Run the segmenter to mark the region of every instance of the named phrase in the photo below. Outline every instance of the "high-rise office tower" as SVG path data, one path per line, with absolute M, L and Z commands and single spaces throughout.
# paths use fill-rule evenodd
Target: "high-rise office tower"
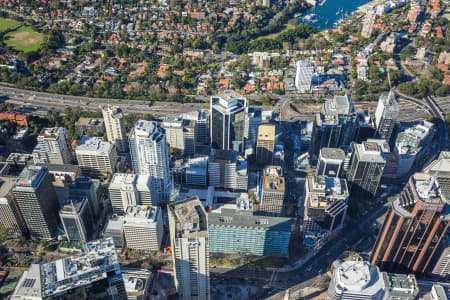
M 370 138 L 373 138 L 375 134 L 375 125 L 374 118 L 373 118 L 368 110 L 367 110 L 362 111 L 357 113 L 356 122 L 356 126 L 354 141 L 357 143 L 361 143 L 366 140 Z
M 100 181 L 97 179 L 91 179 L 90 177 L 80 176 L 73 181 L 69 187 L 69 196 L 72 198 L 82 198 L 87 197 L 91 211 L 94 218 L 100 215 L 100 205 L 98 195 L 100 185 Z
M 38 240 L 55 238 L 59 218 L 58 214 L 59 208 L 59 204 L 57 200 L 56 194 L 52 185 L 52 180 L 47 168 L 40 166 L 29 166 L 24 168 L 18 177 L 13 190 L 13 194 L 16 200 L 21 214 L 28 229 L 31 238 Z
M 89 203 L 87 198 L 77 198 L 73 199 L 69 198 L 70 199 L 66 199 L 65 204 L 59 212 L 59 215 L 68 241 L 80 241 L 87 242 L 91 237 L 94 227 L 94 220 Z
M 33 158 L 35 163 L 46 164 L 71 164 L 73 159 L 72 154 L 72 149 L 68 135 L 67 130 L 61 127 L 56 127 L 52 128 L 46 128 L 41 132 L 37 138 L 37 144 L 33 151 Z
M 366 141 L 361 144 L 355 144 L 351 158 L 351 163 L 350 168 L 347 174 L 347 180 L 348 180 L 352 196 L 364 197 L 363 196 L 375 197 L 383 172 L 386 162 L 382 148 L 378 143 Z
M 174 268 L 175 285 L 181 300 L 187 300 L 193 299 L 202 300 L 210 300 L 209 255 L 208 222 L 208 216 L 203 206 L 197 196 L 180 201 L 168 204 L 168 213 L 170 237 L 172 248 L 172 257 Z
M 273 124 L 263 124 L 258 126 L 258 132 L 257 138 L 256 159 L 259 164 L 260 163 L 271 164 L 274 151 L 276 135 L 276 126 Z
M 159 203 L 152 184 L 152 177 L 148 175 L 142 175 L 119 173 L 115 173 L 108 188 L 110 200 L 115 213 L 119 215 L 124 215 L 128 206 L 144 205 L 155 206 Z
M 346 96 L 336 96 L 332 99 L 326 101 L 323 105 L 321 112 L 317 114 L 314 123 L 312 139 L 310 147 L 310 151 L 313 161 L 316 161 L 320 150 L 325 147 L 334 148 L 340 148 L 343 146 L 348 146 L 353 140 L 356 128 L 356 115 L 353 104 L 350 97 Z
M 142 251 L 160 251 L 161 244 L 164 233 L 162 213 L 161 209 L 157 207 L 145 205 L 141 206 L 128 206 L 126 212 L 125 216 L 123 219 L 123 227 L 124 237 L 127 248 Z
M 16 177 L 0 177 L 0 224 L 8 233 L 13 234 L 22 235 L 26 234 L 26 227 L 22 216 L 18 208 L 17 203 L 12 193 L 12 190 L 15 185 Z
M 333 273 L 327 294 L 325 300 L 350 299 L 380 300 L 384 292 L 385 285 L 383 279 L 382 274 L 377 266 L 371 266 L 368 262 L 362 261 L 354 261 L 348 260 L 339 263 L 339 265 L 335 267 Z
M 425 120 L 399 133 L 395 142 L 394 152 L 397 159 L 397 176 L 400 177 L 407 175 L 415 164 L 420 164 L 423 160 L 427 158 L 427 154 L 432 150 L 430 146 L 431 141 L 434 136 L 435 128 L 434 124 Z
M 434 266 L 432 270 L 432 275 L 438 280 L 442 282 L 450 282 L 450 233 L 442 240 L 441 244 L 436 253 L 435 258 L 431 263 Z
M 365 38 L 370 38 L 372 34 L 374 24 L 376 19 L 376 15 L 375 11 L 374 11 L 370 10 L 372 11 L 367 12 L 363 19 L 363 24 L 361 32 L 361 36 Z
M 344 162 L 346 158 L 346 154 L 342 149 L 336 148 L 322 148 L 320 151 L 316 171 L 316 175 L 321 175 L 331 177 L 339 177 L 342 175 L 343 171 Z
M 16 287 L 11 299 L 20 300 L 41 299 L 45 300 L 56 299 L 98 299 L 127 300 L 127 297 L 117 254 L 112 238 L 106 238 L 106 239 L 89 242 L 84 245 L 83 253 L 65 258 L 41 264 L 32 264 L 28 270 L 24 272 Z
M 242 153 L 244 146 L 245 120 L 245 114 L 247 103 L 245 98 L 242 98 L 232 93 L 211 97 L 210 106 L 210 128 L 211 144 L 214 149 L 228 150 L 232 149 Z
M 344 179 L 313 175 L 308 175 L 305 182 L 304 217 L 303 228 L 304 226 L 304 231 L 314 232 L 324 230 L 331 234 L 337 229 L 342 228 L 347 211 L 349 194 L 346 180 Z
M 422 173 L 416 173 L 411 177 L 397 200 L 393 202 L 377 238 L 370 260 L 371 264 L 378 265 L 381 269 L 392 272 L 409 273 L 431 273 L 434 266 L 431 262 L 439 253 L 439 247 L 449 227 L 450 217 L 448 210 L 448 201 L 444 196 L 435 177 Z
M 209 119 L 208 112 L 205 110 L 197 110 L 199 111 L 195 111 L 182 114 L 180 117 L 185 120 L 189 120 L 189 121 L 194 123 L 195 125 L 195 131 L 196 143 L 203 144 L 208 144 L 208 146 L 210 142 Z
M 166 138 L 167 142 L 172 149 L 176 149 L 180 151 L 184 154 L 193 155 L 195 152 L 195 143 L 196 139 L 195 134 L 195 122 L 179 118 L 169 117 L 162 122 L 162 127 L 165 131 Z
M 280 217 L 283 216 L 284 212 L 285 184 L 285 180 L 283 176 L 283 171 L 282 167 L 278 166 L 269 166 L 264 169 L 259 188 L 260 209 L 258 213 L 270 216 Z
M 383 138 L 390 144 L 392 137 L 395 127 L 396 122 L 398 118 L 400 112 L 400 108 L 396 99 L 393 91 L 392 90 L 388 93 L 384 93 L 380 95 L 377 106 L 375 114 L 376 137 Z
M 102 112 L 108 141 L 114 144 L 119 152 L 126 152 L 128 148 L 127 138 L 126 131 L 124 123 L 124 116 L 121 108 L 116 106 L 112 106 L 108 105 L 107 107 L 101 107 Z
M 157 193 L 158 201 L 163 202 L 167 202 L 169 199 L 172 186 L 172 180 L 170 175 L 168 149 L 166 138 L 164 131 L 158 123 L 152 121 L 138 120 L 130 135 L 130 149 L 133 169 L 136 174 L 143 175 L 149 175 L 153 177 L 153 185 Z
M 115 145 L 109 142 L 104 142 L 101 138 L 84 136 L 81 140 L 75 151 L 78 163 L 81 169 L 83 176 L 87 176 L 95 178 L 108 177 L 115 173 L 118 159 Z
M 262 108 L 252 107 L 247 107 L 246 111 L 245 122 L 244 135 L 245 139 L 249 141 L 252 146 L 253 146 L 257 143 L 258 128 L 262 121 Z
M 267 256 L 274 256 L 289 257 L 289 243 L 291 235 L 291 219 L 287 218 L 264 216 L 260 216 L 253 214 L 252 208 L 246 209 L 241 209 L 236 205 L 227 203 L 208 214 L 208 225 L 210 248 L 210 253 L 222 253 L 233 254 L 244 253 L 248 255 Z M 245 207 L 250 206 L 247 202 Z
M 209 185 L 215 187 L 219 187 L 232 190 L 241 190 L 246 191 L 248 188 L 248 184 L 247 161 L 239 158 L 236 151 L 230 150 L 213 150 L 208 163 L 208 169 Z
M 436 177 L 439 183 L 441 189 L 446 199 L 450 199 L 450 151 L 443 151 L 439 153 L 439 157 L 424 168 L 424 173 L 426 173 Z

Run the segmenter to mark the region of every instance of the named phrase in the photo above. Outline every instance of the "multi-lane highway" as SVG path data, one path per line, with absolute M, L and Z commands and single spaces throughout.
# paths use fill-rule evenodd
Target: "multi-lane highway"
M 72 96 L 54 94 L 24 90 L 4 86 L 0 86 L 0 97 L 6 96 L 8 102 L 32 112 L 36 114 L 44 114 L 50 110 L 62 112 L 65 107 L 80 107 L 86 110 L 93 111 L 97 111 L 100 105 L 114 104 L 122 108 L 125 113 L 144 113 L 162 117 L 169 115 L 175 115 L 186 112 L 209 107 L 204 103 L 189 103 L 185 104 L 172 102 L 154 102 L 150 105 L 151 101 L 133 100 L 122 100 L 112 99 L 92 98 Z

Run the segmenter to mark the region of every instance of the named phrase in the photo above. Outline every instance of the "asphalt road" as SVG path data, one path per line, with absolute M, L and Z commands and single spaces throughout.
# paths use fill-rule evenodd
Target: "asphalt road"
M 4 86 L 0 86 L 0 96 L 6 96 L 8 102 L 23 108 L 24 112 L 30 112 L 38 114 L 44 114 L 50 110 L 62 112 L 65 107 L 80 107 L 86 110 L 93 111 L 97 111 L 100 105 L 106 105 L 111 104 L 119 106 L 126 113 L 144 113 L 162 117 L 169 115 L 177 115 L 183 113 L 200 109 L 207 109 L 209 106 L 205 103 L 186 103 L 186 104 L 170 102 L 153 102 L 150 107 L 150 101 L 136 100 L 123 100 L 70 96 L 31 91 L 18 89 Z

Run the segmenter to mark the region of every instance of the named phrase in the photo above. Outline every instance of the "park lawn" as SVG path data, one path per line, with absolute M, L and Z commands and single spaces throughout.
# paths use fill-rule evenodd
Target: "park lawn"
M 19 25 L 20 23 L 16 21 L 11 19 L 1 18 L 0 19 L 0 32 L 2 32 L 6 30 L 14 27 L 15 26 Z
M 285 24 L 284 25 L 284 29 L 279 32 L 270 34 L 256 38 L 259 39 L 274 39 L 280 34 L 285 31 L 289 30 L 290 29 L 294 29 L 295 27 L 295 25 L 291 25 L 289 22 L 290 20 Z
M 36 32 L 30 27 L 26 26 L 23 26 L 18 29 L 12 32 L 6 33 L 4 41 L 6 45 L 12 47 L 18 51 L 26 52 L 30 52 L 35 51 L 39 49 L 43 41 L 43 34 Z

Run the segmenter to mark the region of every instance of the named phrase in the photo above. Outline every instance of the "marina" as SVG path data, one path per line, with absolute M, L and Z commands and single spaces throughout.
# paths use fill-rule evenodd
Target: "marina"
M 346 18 L 347 18 L 355 11 L 361 6 L 366 4 L 370 2 L 369 0 L 343 0 L 339 1 L 335 0 L 318 0 L 316 6 L 310 9 L 310 10 L 299 16 L 294 16 L 299 19 L 299 23 L 305 23 L 317 28 L 319 30 L 336 27 L 342 24 Z

